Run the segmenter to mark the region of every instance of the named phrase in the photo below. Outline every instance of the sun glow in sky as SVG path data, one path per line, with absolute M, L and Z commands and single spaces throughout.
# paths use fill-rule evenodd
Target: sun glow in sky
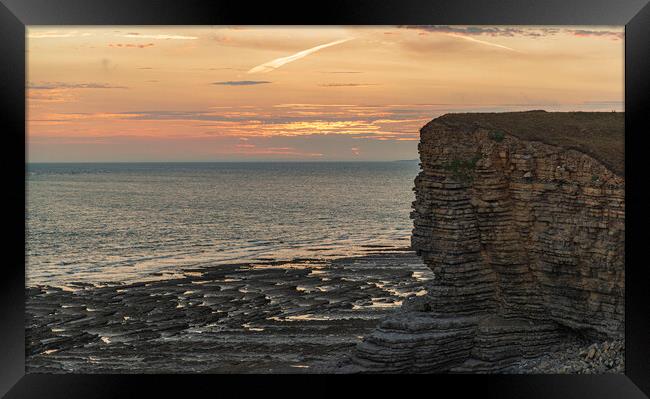
M 28 27 L 28 113 L 27 130 L 29 162 L 143 161 L 338 160 L 392 160 L 416 158 L 420 127 L 430 120 L 447 112 L 489 112 L 540 109 L 564 111 L 623 111 L 623 27 L 420 26 L 392 27 L 118 27 Z

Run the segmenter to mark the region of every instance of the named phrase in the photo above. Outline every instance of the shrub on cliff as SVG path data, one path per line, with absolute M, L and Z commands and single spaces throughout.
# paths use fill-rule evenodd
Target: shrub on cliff
M 505 137 L 505 133 L 502 131 L 498 130 L 494 130 L 489 132 L 488 137 L 493 140 L 497 142 L 501 142 Z
M 460 181 L 465 182 L 471 182 L 473 178 L 473 174 L 472 173 L 476 167 L 478 161 L 482 158 L 482 154 L 478 154 L 473 157 L 469 159 L 465 160 L 456 158 L 444 164 L 443 167 L 444 170 L 451 172 L 453 178 Z

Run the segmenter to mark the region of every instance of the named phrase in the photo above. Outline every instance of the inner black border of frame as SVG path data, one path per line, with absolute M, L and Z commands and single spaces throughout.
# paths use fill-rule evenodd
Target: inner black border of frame
M 650 281 L 641 248 L 643 244 L 644 210 L 644 174 L 641 168 L 645 150 L 644 133 L 650 133 L 647 113 L 650 109 L 650 9 L 647 0 L 498 0 L 494 1 L 476 0 L 335 0 L 315 2 L 279 1 L 257 3 L 231 0 L 131 0 L 0 0 L 0 122 L 4 151 L 0 159 L 6 168 L 2 193 L 5 205 L 1 212 L 6 257 L 0 277 L 0 394 L 8 398 L 27 397 L 67 398 L 80 397 L 124 397 L 192 395 L 218 395 L 237 388 L 242 393 L 268 394 L 275 388 L 283 395 L 299 389 L 302 395 L 343 393 L 342 383 L 354 384 L 365 397 L 376 393 L 404 395 L 414 388 L 426 388 L 430 395 L 439 395 L 474 396 L 506 398 L 568 397 L 577 398 L 643 397 L 650 394 Z M 293 376 L 189 375 L 25 375 L 24 304 L 25 186 L 25 25 L 248 25 L 395 25 L 399 24 L 532 25 L 625 25 L 626 217 L 626 366 L 625 375 L 582 376 L 578 375 L 490 376 L 456 375 L 400 376 L 399 383 L 391 377 L 363 376 Z

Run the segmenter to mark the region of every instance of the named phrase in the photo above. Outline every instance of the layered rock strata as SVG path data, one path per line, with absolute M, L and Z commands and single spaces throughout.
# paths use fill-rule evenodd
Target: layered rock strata
M 357 364 L 374 371 L 445 372 L 497 372 L 524 358 L 538 356 L 552 349 L 565 338 L 576 335 L 590 339 L 622 339 L 624 322 L 624 234 L 623 119 L 621 113 L 552 113 L 534 111 L 502 114 L 449 114 L 432 121 L 422 128 L 419 149 L 422 170 L 415 180 L 412 246 L 434 272 L 435 278 L 425 297 L 415 298 L 404 305 L 402 314 L 384 322 L 359 347 L 354 358 Z

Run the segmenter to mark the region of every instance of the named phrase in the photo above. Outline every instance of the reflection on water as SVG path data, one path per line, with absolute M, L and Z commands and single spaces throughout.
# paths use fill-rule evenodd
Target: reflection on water
M 277 260 L 334 258 L 381 250 L 387 247 L 407 247 L 412 226 L 409 218 L 413 181 L 418 169 L 418 162 L 384 162 L 380 163 L 216 163 L 194 164 L 30 164 L 27 182 L 27 285 L 44 284 L 71 287 L 73 282 L 96 283 L 178 278 L 182 268 L 199 268 L 207 264 Z M 253 267 L 274 267 L 267 264 Z

